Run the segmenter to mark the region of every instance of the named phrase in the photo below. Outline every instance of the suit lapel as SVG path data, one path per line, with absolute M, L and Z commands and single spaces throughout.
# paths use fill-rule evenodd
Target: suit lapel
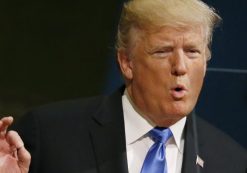
M 190 114 L 187 118 L 187 120 L 185 128 L 185 140 L 184 153 L 183 160 L 182 173 L 199 173 L 203 170 L 202 169 L 196 161 L 198 155 L 199 157 L 199 150 L 196 123 L 196 116 L 193 112 L 191 116 Z
M 98 111 L 93 118 L 90 125 L 90 135 L 94 149 L 95 153 L 97 168 L 98 173 L 128 173 L 126 146 L 123 114 L 121 97 L 123 92 L 119 91 L 104 99 Z M 182 169 L 182 173 L 198 173 L 202 172 L 201 167 L 196 163 L 196 159 L 199 154 L 197 134 L 195 134 L 196 128 L 195 117 L 196 119 L 194 112 L 193 114 L 188 116 L 185 128 L 185 141 L 183 161 Z
M 122 106 L 121 96 L 121 92 L 117 92 L 110 96 L 111 97 L 106 97 L 103 101 L 97 113 L 94 117 L 90 125 L 90 131 L 92 142 L 94 148 L 97 165 L 97 169 L 99 173 L 128 173 L 127 164 L 127 159 L 125 141 L 125 135 L 123 115 Z

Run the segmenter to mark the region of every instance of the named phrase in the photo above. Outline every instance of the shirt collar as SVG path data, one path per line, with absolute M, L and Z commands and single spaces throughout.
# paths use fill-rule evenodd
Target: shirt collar
M 173 138 L 177 147 L 180 153 L 181 151 L 182 153 L 181 149 L 181 141 L 184 140 L 184 135 L 183 133 L 186 121 L 186 116 L 171 126 L 169 127 L 172 132 L 173 136 Z
M 124 116 L 125 128 L 126 140 L 126 144 L 129 145 L 133 143 L 142 137 L 150 131 L 154 126 L 153 124 L 146 119 L 139 113 L 138 114 L 137 110 L 129 97 L 126 90 L 125 91 L 123 97 L 122 95 L 122 100 Z
M 127 90 L 126 89 L 123 96 L 122 95 L 122 100 L 124 116 L 125 128 L 126 140 L 126 144 L 129 145 L 140 139 L 144 136 L 152 129 L 156 126 L 154 124 L 148 120 L 145 116 L 138 111 L 134 104 L 128 95 Z M 186 117 L 184 117 L 176 123 L 169 127 L 172 132 L 174 141 L 179 151 L 181 152 L 181 142 L 184 138 L 183 132 L 186 121 Z

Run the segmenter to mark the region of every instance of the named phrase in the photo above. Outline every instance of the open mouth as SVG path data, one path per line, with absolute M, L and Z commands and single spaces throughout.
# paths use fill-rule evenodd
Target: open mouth
M 183 90 L 183 88 L 181 87 L 176 87 L 174 90 L 178 92 Z
M 171 96 L 176 100 L 182 99 L 186 94 L 186 88 L 182 85 L 177 85 L 176 87 L 172 88 L 171 92 Z
M 182 85 L 178 85 L 172 89 L 175 91 L 178 92 L 185 90 L 185 87 Z

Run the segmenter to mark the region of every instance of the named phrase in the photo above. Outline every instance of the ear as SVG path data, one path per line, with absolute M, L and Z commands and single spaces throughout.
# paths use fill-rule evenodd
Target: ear
M 122 73 L 126 79 L 131 80 L 133 77 L 133 71 L 132 67 L 133 67 L 131 58 L 129 56 L 126 52 L 125 50 L 118 50 L 117 57 L 118 55 L 118 62 Z

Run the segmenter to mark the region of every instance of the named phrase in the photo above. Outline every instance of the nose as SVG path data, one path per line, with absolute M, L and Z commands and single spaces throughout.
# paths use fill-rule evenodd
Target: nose
M 185 75 L 187 72 L 186 57 L 184 55 L 183 51 L 179 51 L 173 54 L 176 54 L 173 56 L 171 62 L 172 60 L 172 67 L 171 71 L 172 75 L 179 76 Z

